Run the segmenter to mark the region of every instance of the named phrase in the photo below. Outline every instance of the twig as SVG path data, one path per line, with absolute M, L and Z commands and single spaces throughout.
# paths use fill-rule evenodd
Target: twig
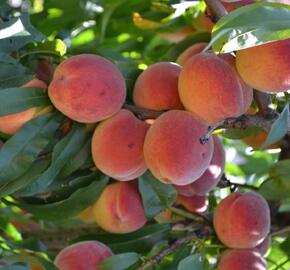
M 166 111 L 159 111 L 146 109 L 134 106 L 135 105 L 125 104 L 123 107 L 123 108 L 128 110 L 135 114 L 139 119 L 143 120 L 150 119 L 154 119 L 158 118 L 161 114 L 165 112 Z
M 155 256 L 151 259 L 145 262 L 141 267 L 137 268 L 137 270 L 144 270 L 149 268 L 159 263 L 163 258 L 167 256 L 174 251 L 179 247 L 186 244 L 190 243 L 192 241 L 200 241 L 201 238 L 205 238 L 207 237 L 209 233 L 208 229 L 203 229 L 203 231 L 200 231 L 200 233 L 197 231 L 185 237 L 175 241 L 175 242 L 168 247 L 166 248 L 157 255 Z
M 271 233 L 271 237 L 280 236 L 289 236 L 290 234 L 290 226 L 288 226 L 284 228 L 275 232 L 273 232 Z
M 274 109 L 270 108 L 271 102 L 272 104 L 271 95 L 266 93 L 265 93 L 254 90 L 254 99 L 256 102 L 259 109 L 258 114 L 259 114 L 269 119 L 274 118 L 277 116 L 277 112 Z
M 214 23 L 219 19 L 226 15 L 228 13 L 224 6 L 223 5 L 219 0 L 205 0 L 206 3 L 211 12 L 215 18 Z

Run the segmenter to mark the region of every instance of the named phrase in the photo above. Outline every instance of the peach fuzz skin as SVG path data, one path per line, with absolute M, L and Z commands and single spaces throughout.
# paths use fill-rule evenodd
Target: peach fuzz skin
M 9 135 L 13 135 L 16 134 L 23 125 L 37 116 L 38 112 L 37 107 L 34 107 L 21 112 L 3 116 L 0 117 L 0 132 L 2 132 Z M 22 86 L 22 88 L 37 88 L 46 89 L 47 85 L 42 81 L 38 79 L 33 79 Z
M 201 42 L 200 43 L 196 43 L 189 47 L 179 55 L 176 61 L 176 63 L 182 66 L 184 66 L 184 65 L 189 58 L 197 54 L 202 52 L 206 47 L 208 44 L 209 43 Z
M 118 182 L 109 185 L 105 188 L 101 195 L 93 207 L 94 214 L 96 223 L 104 230 L 108 232 L 121 234 L 135 231 L 139 229 L 146 223 L 146 219 L 142 203 L 141 198 L 136 187 L 132 183 L 126 182 Z
M 109 247 L 102 243 L 97 241 L 85 241 L 83 242 L 79 242 L 62 249 L 55 259 L 54 263 L 59 270 L 102 270 L 98 265 L 107 258 L 113 255 L 113 254 Z
M 244 113 L 250 105 L 252 98 L 252 89 L 242 83 L 235 69 L 232 64 L 232 60 L 229 60 L 230 56 L 217 56 L 212 53 L 200 53 L 191 57 L 185 64 L 179 76 L 179 86 L 178 86 L 180 98 L 185 108 L 194 114 L 208 124 L 211 125 L 225 119 L 225 118 L 238 116 Z
M 205 195 L 216 186 L 220 179 L 224 171 L 225 161 L 225 153 L 224 148 L 218 136 L 214 135 L 213 134 L 214 149 L 212 158 L 210 164 L 206 170 L 202 175 L 202 176 L 192 183 L 188 185 L 182 186 L 175 186 L 175 187 L 179 194 L 185 196 L 200 195 Z
M 200 214 L 205 212 L 208 208 L 209 201 L 208 200 L 207 196 L 203 196 L 195 195 L 189 197 L 187 196 L 178 195 L 177 199 L 175 203 L 175 204 L 180 205 L 181 205 L 187 210 L 193 213 L 197 213 Z
M 144 151 L 145 162 L 152 173 L 158 180 L 165 183 L 179 185 L 186 185 L 192 183 L 202 175 L 208 166 L 212 157 L 213 151 L 213 143 L 212 138 L 205 144 L 200 144 L 200 138 L 207 132 L 207 126 L 198 120 L 189 112 L 176 110 L 172 110 L 161 114 L 150 127 L 145 138 Z
M 277 41 L 237 51 L 236 58 L 236 63 L 237 69 L 242 78 L 247 84 L 256 89 L 263 92 L 282 92 L 290 89 L 290 38 L 285 40 Z
M 215 230 L 218 237 L 226 246 L 233 248 L 253 248 L 260 244 L 267 236 L 270 230 L 270 212 L 269 207 L 265 199 L 259 194 L 252 192 L 243 193 L 235 192 L 222 200 L 215 210 L 213 221 Z
M 112 117 L 102 122 L 96 127 L 92 140 L 92 154 L 96 167 L 104 173 L 117 180 L 124 181 L 132 180 L 140 176 L 146 171 L 147 167 L 145 163 L 143 152 L 143 147 L 146 133 L 148 129 L 148 124 L 136 118 L 130 111 L 123 109 Z
M 151 65 L 144 71 L 140 74 L 136 81 L 134 88 L 133 95 L 134 104 L 139 107 L 155 110 L 182 109 L 183 107 L 179 98 L 178 91 L 178 77 L 181 71 L 181 67 L 175 63 L 169 62 L 160 62 Z
M 115 65 L 102 57 L 90 54 L 80 54 L 72 57 L 62 62 L 55 70 L 53 79 L 48 88 L 48 94 L 55 107 L 65 115 L 73 120 L 84 123 L 92 123 L 100 121 L 111 116 L 120 110 L 125 100 L 126 92 L 126 88 L 125 81 L 121 73 Z
M 248 249 L 229 249 L 222 253 L 221 257 L 218 264 L 217 270 L 267 270 L 267 264 L 264 258 L 259 253 L 254 250 Z

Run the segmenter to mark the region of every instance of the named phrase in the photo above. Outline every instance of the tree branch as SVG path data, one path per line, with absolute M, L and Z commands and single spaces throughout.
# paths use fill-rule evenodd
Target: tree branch
M 205 0 L 206 3 L 211 12 L 215 18 L 215 20 L 214 22 L 218 21 L 218 19 L 222 18 L 224 16 L 228 13 L 224 6 L 223 5 L 219 0 Z
M 198 241 L 202 238 L 207 238 L 209 234 L 209 230 L 210 229 L 206 228 L 200 231 L 197 231 L 185 237 L 175 241 L 175 242 L 155 256 L 151 259 L 145 262 L 141 267 L 137 268 L 137 270 L 144 270 L 149 268 L 159 263 L 165 257 L 176 250 L 177 248 L 181 246 L 189 243 L 192 241 Z

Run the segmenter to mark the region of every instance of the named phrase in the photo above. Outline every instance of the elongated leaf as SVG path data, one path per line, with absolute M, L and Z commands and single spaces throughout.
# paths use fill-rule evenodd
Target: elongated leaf
M 40 177 L 29 186 L 27 187 L 26 191 L 26 195 L 30 195 L 36 193 L 41 192 L 52 183 L 63 167 L 72 159 L 76 156 L 84 144 L 86 144 L 90 133 L 87 131 L 85 126 L 80 124 L 75 123 L 72 129 L 68 134 L 68 135 L 58 142 L 53 149 L 51 165 L 49 167 Z
M 24 175 L 22 175 L 16 179 L 0 187 L 0 198 L 13 193 L 23 188 L 33 182 L 46 170 L 50 163 L 50 162 L 49 158 L 44 160 L 39 160 L 33 163 L 29 170 L 24 173 Z
M 50 113 L 32 120 L 23 126 L 18 133 L 9 139 L 4 145 L 0 152 L 0 183 L 2 184 L 13 181 L 25 173 L 33 163 L 37 157 L 45 148 L 53 138 L 54 135 L 62 120 L 62 116 L 54 113 Z
M 287 133 L 288 132 L 289 118 L 289 102 L 285 107 L 278 119 L 274 122 L 268 135 L 266 140 L 260 148 L 261 149 L 266 149 L 267 147 L 283 138 Z
M 9 265 L 5 266 L 0 266 L 0 270 L 31 270 L 27 267 L 18 265 Z
M 142 175 L 139 179 L 139 188 L 142 198 L 143 203 L 145 210 L 146 216 L 149 218 L 153 218 L 157 214 L 163 210 L 171 206 L 175 202 L 177 195 L 176 191 L 172 185 L 164 184 L 157 180 L 151 173 L 152 172 L 147 171 L 146 173 Z
M 288 5 L 269 3 L 258 3 L 239 8 L 222 18 L 213 28 L 211 45 L 214 51 L 220 53 L 225 53 L 247 48 L 265 43 L 271 41 L 290 38 L 290 6 Z
M 0 78 L 0 89 L 11 88 L 15 88 L 20 86 L 33 79 L 33 75 L 29 75 L 23 74 L 25 75 L 17 75 L 12 77 L 6 78 L 2 80 Z M 1 67 L 1 62 L 0 65 Z
M 94 173 L 90 176 L 96 180 L 87 186 L 79 189 L 66 199 L 65 200 L 49 204 L 38 205 L 26 203 L 25 201 L 20 201 L 18 206 L 32 213 L 39 218 L 46 220 L 55 221 L 64 220 L 71 217 L 75 216 L 83 210 L 94 203 L 100 195 L 108 182 L 108 177 L 104 176 L 100 177 L 99 173 Z
M 34 88 L 9 88 L 0 90 L 0 100 L 6 100 L 0 104 L 0 116 L 20 112 L 35 106 L 47 106 L 51 104 L 49 99 L 46 93 L 42 89 Z
M 77 241 L 90 240 L 94 239 L 102 242 L 106 244 L 111 248 L 114 253 L 118 253 L 129 252 L 133 250 L 136 252 L 143 253 L 147 252 L 157 243 L 163 240 L 168 239 L 170 232 L 170 226 L 167 224 L 150 224 L 152 225 L 147 225 L 135 232 L 124 234 L 119 235 L 106 233 L 94 234 L 78 238 Z
M 259 191 L 266 199 L 271 200 L 276 200 L 286 199 L 290 198 L 290 160 L 283 160 L 273 164 L 269 171 L 269 179 L 264 182 L 261 186 L 260 190 Z
M 30 23 L 28 14 L 24 14 L 19 17 L 14 18 L 7 22 L 5 22 L 0 25 L 0 52 L 11 52 L 17 50 L 25 45 L 30 42 L 35 41 L 42 41 L 46 39 L 46 37 L 33 27 Z
M 204 270 L 204 257 L 199 254 L 194 254 L 196 255 L 192 255 L 185 258 L 179 263 L 178 268 L 177 270 Z
M 114 255 L 108 258 L 102 262 L 99 266 L 102 270 L 124 270 L 133 265 L 139 261 L 139 256 L 137 253 L 131 252 L 127 252 L 129 253 L 126 253 Z

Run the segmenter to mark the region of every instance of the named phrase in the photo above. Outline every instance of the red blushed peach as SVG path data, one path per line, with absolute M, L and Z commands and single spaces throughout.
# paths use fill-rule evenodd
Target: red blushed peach
M 285 40 L 277 41 L 237 51 L 236 58 L 236 63 L 237 69 L 242 78 L 247 84 L 256 89 L 263 92 L 280 92 L 287 91 L 290 87 L 290 38 Z
M 226 246 L 233 248 L 253 248 L 260 244 L 267 236 L 270 230 L 270 212 L 269 207 L 265 199 L 259 194 L 252 192 L 242 193 L 236 192 L 223 199 L 215 209 L 213 221 L 215 230 L 218 237 Z
M 202 52 L 206 47 L 208 44 L 209 43 L 202 42 L 201 43 L 197 43 L 189 47 L 179 55 L 176 61 L 179 65 L 183 66 L 189 58 L 197 54 Z
M 161 63 L 156 63 L 150 66 L 144 71 L 141 73 L 137 79 L 134 87 L 133 96 L 134 103 L 139 107 L 155 110 L 179 109 L 183 108 L 178 94 L 178 77 L 181 71 L 181 67 L 175 63 L 169 62 L 159 62 Z
M 132 232 L 139 229 L 146 223 L 146 219 L 141 199 L 136 187 L 130 183 L 126 182 L 116 182 L 118 183 L 111 184 L 107 186 L 95 204 L 93 208 L 96 223 L 104 230 L 113 233 L 127 233 Z
M 229 117 L 235 117 L 244 113 L 250 105 L 252 98 L 252 89 L 245 85 L 240 79 L 235 69 L 229 60 L 230 56 L 217 56 L 212 53 L 200 53 L 191 57 L 185 64 L 179 76 L 179 86 L 178 86 L 180 98 L 185 108 L 210 125 L 216 123 Z
M 177 185 L 186 185 L 192 183 L 202 175 L 208 166 L 212 157 L 213 151 L 213 143 L 212 138 L 205 144 L 200 144 L 200 139 L 207 131 L 207 126 L 194 117 L 191 113 L 184 111 L 172 110 L 162 114 L 150 127 L 145 138 L 144 149 L 144 155 L 147 166 L 155 177 L 162 182 Z
M 196 213 L 204 213 L 208 208 L 208 204 L 209 204 L 207 196 L 202 196 L 194 195 L 189 197 L 187 196 L 178 195 L 176 202 L 177 205 L 181 205 L 186 209 L 191 212 Z
M 130 111 L 122 110 L 110 118 L 100 123 L 95 130 L 92 140 L 92 154 L 96 167 L 104 173 L 115 179 L 123 181 L 132 180 L 140 176 L 146 171 L 147 167 L 145 163 L 143 152 L 143 146 L 148 126 L 145 122 L 138 120 Z
M 73 120 L 84 123 L 94 123 L 109 117 L 119 111 L 125 100 L 126 92 L 126 87 L 124 78 L 118 68 L 106 59 L 102 57 L 90 54 L 84 54 L 73 56 L 60 64 L 56 69 L 51 83 L 48 89 L 48 94 L 52 102 L 58 110 Z
M 33 107 L 22 112 L 20 112 L 3 116 L 0 117 L 0 131 L 9 135 L 13 135 L 17 133 L 20 128 L 26 123 L 31 120 L 39 114 L 38 109 L 37 107 Z M 22 86 L 24 88 L 38 88 L 45 89 L 48 87 L 47 86 L 44 82 L 37 79 L 33 79 Z
M 217 270 L 267 270 L 267 264 L 264 258 L 259 253 L 254 250 L 248 249 L 231 249 L 224 252 L 223 252 L 219 261 L 218 265 Z
M 185 196 L 200 195 L 204 195 L 206 194 L 215 187 L 223 175 L 225 163 L 225 153 L 224 148 L 218 136 L 213 136 L 214 145 L 214 149 L 212 159 L 209 166 L 206 170 L 202 175 L 202 176 L 192 183 L 188 185 L 182 186 L 175 186 L 175 187 L 179 194 Z
M 67 247 L 60 251 L 60 252 L 56 257 L 54 262 L 59 270 L 102 270 L 98 265 L 107 258 L 113 255 L 109 247 L 100 242 L 96 241 L 83 241 L 85 242 L 80 242 Z

